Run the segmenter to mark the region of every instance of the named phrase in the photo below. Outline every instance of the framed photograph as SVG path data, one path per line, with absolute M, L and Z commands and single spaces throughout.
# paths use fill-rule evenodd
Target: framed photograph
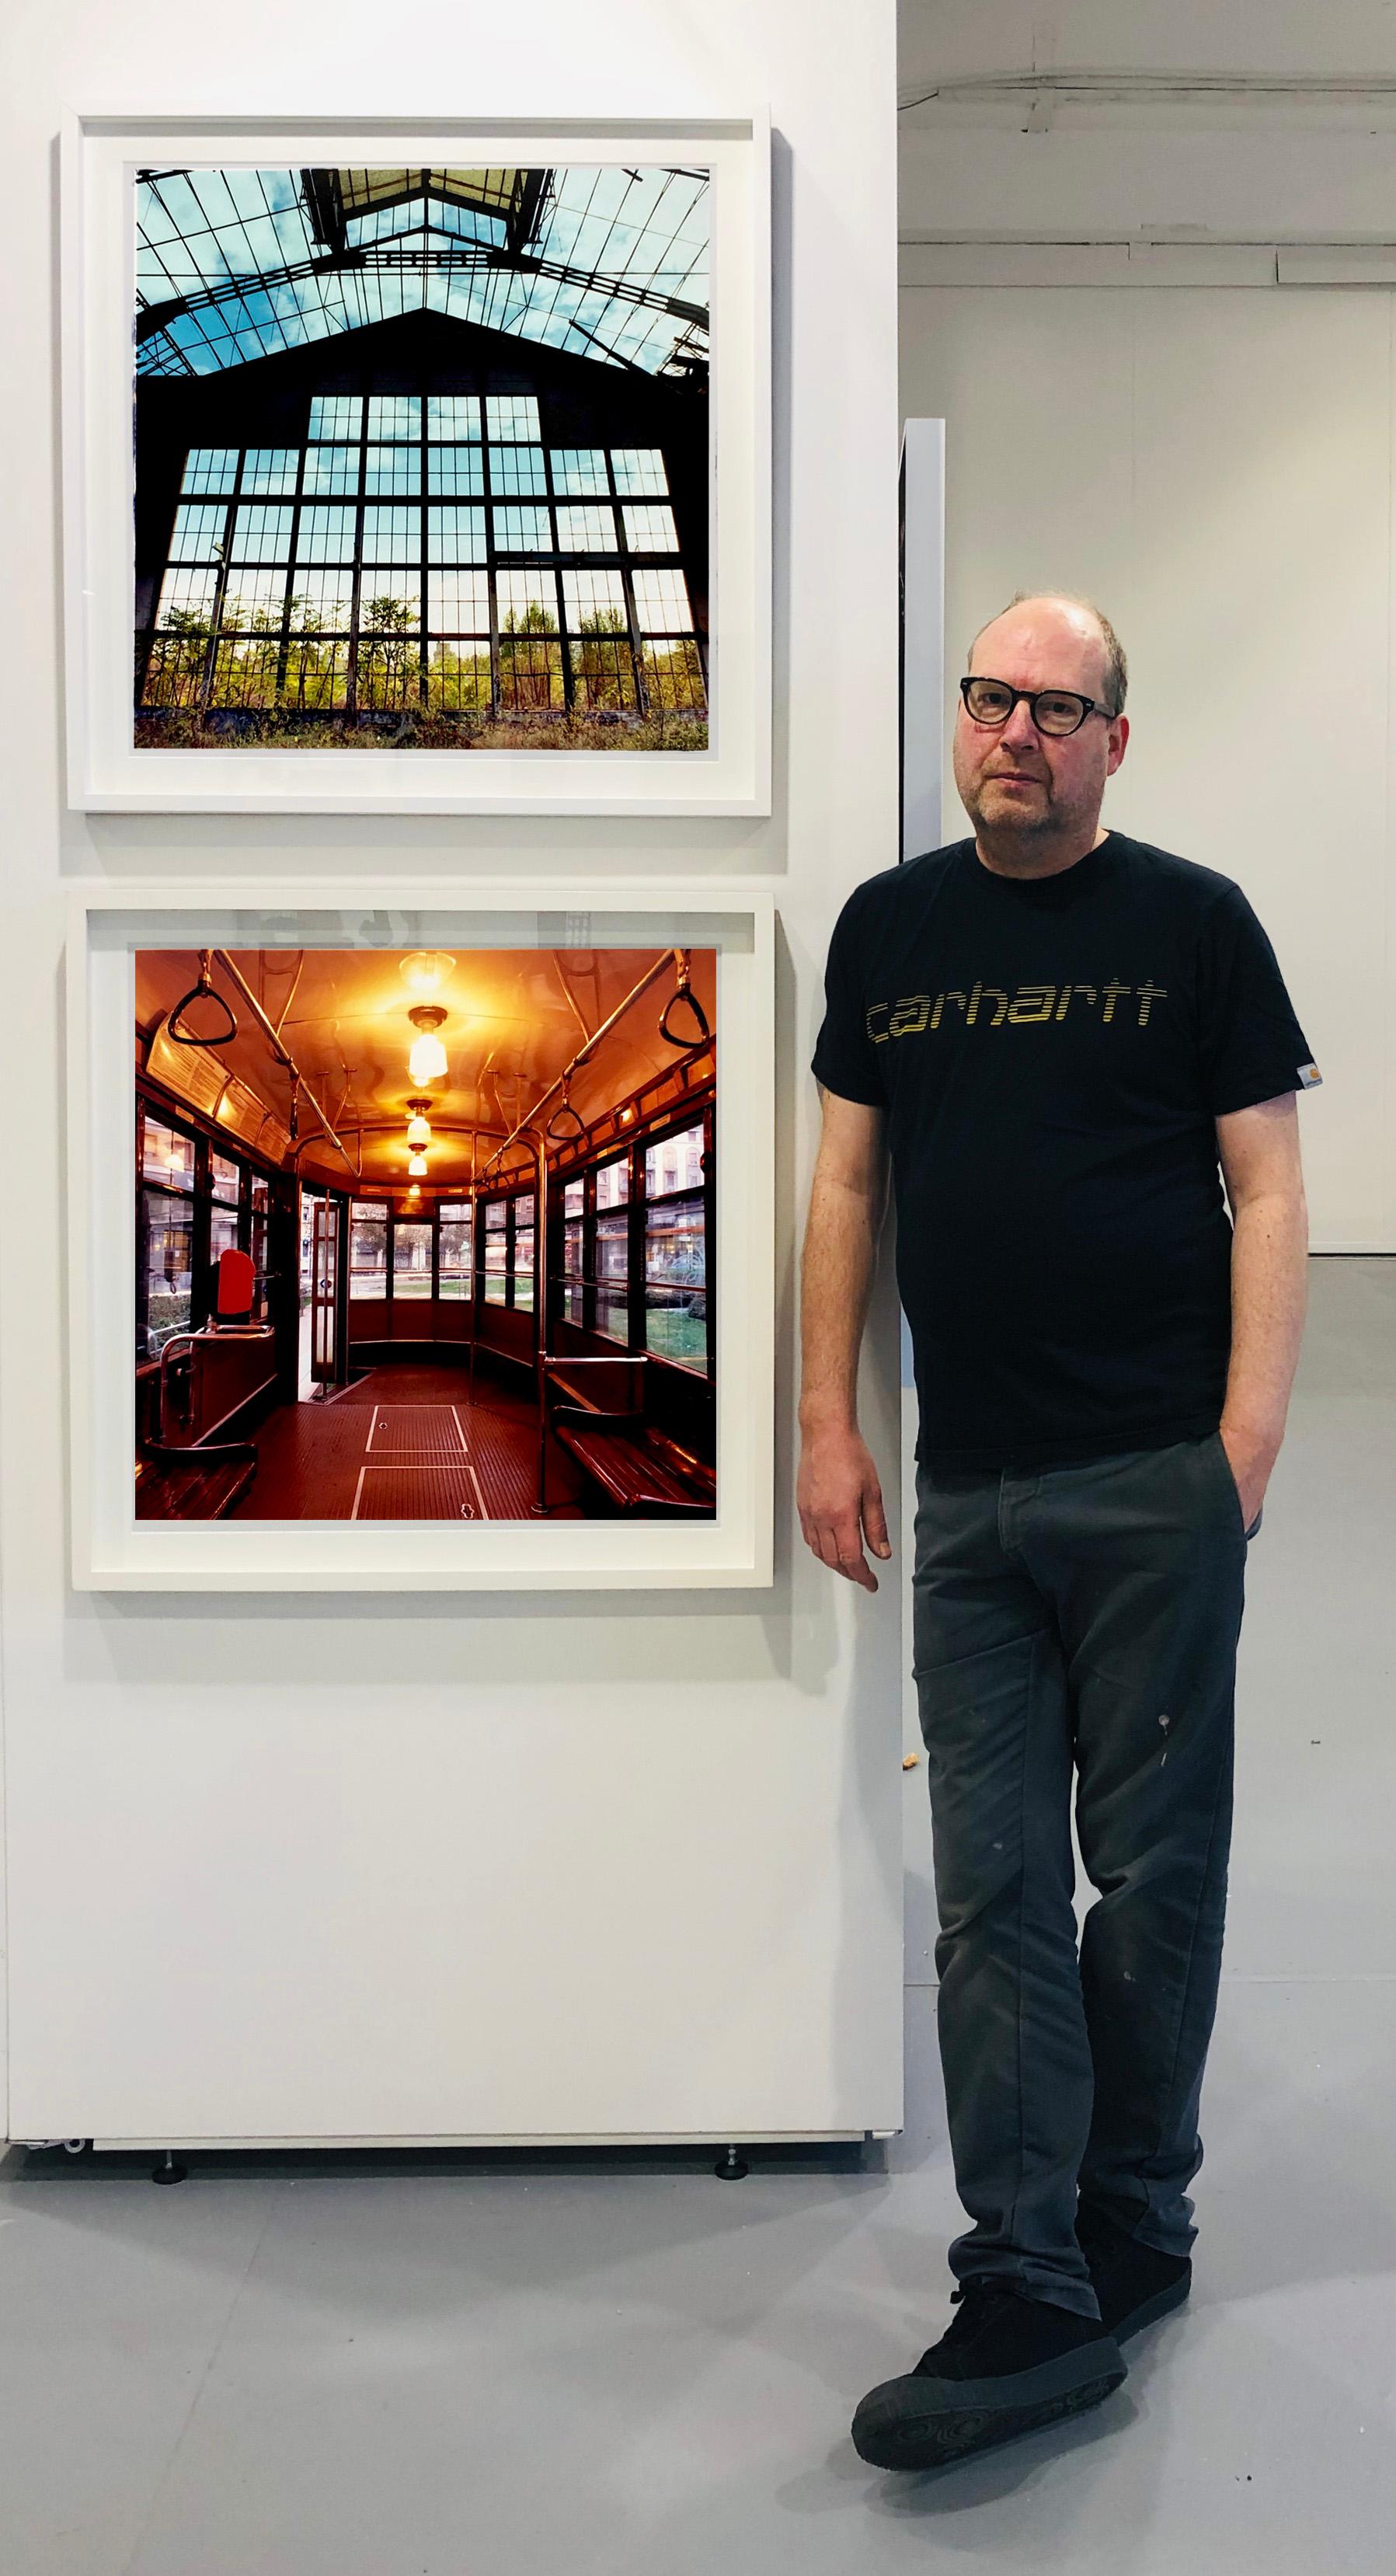
M 69 796 L 84 809 L 437 813 L 758 814 L 770 812 L 770 136 L 765 117 L 656 125 L 74 117 L 64 134 L 64 517 Z
M 608 886 L 458 889 L 377 881 L 336 907 L 321 888 L 211 885 L 194 899 L 157 886 L 102 887 L 72 897 L 68 969 L 72 1576 L 79 1589 L 415 1590 L 767 1584 L 771 1581 L 773 917 L 769 895 L 699 886 L 666 893 Z

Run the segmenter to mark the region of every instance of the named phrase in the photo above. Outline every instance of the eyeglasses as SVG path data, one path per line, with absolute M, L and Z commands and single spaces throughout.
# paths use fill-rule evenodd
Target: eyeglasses
M 1040 733 L 1060 738 L 1075 733 L 1090 715 L 1099 712 L 1108 723 L 1114 719 L 1101 703 L 1076 692 L 1058 689 L 1020 690 L 992 677 L 967 676 L 958 684 L 970 720 L 985 727 L 997 727 L 1007 722 L 1020 699 L 1028 703 L 1032 720 Z

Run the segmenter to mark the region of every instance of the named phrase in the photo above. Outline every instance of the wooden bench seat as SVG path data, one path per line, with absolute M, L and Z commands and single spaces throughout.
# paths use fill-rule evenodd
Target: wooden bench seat
M 252 1443 L 229 1443 L 211 1447 L 184 1447 L 148 1442 L 141 1445 L 135 1488 L 135 1515 L 138 1520 L 209 1520 L 226 1516 L 253 1481 L 258 1454 Z
M 554 1409 L 551 1424 L 557 1438 L 620 1511 L 644 1513 L 646 1517 L 689 1517 L 710 1515 L 715 1507 L 715 1472 L 635 1413 L 608 1413 L 589 1406 L 561 1405 Z

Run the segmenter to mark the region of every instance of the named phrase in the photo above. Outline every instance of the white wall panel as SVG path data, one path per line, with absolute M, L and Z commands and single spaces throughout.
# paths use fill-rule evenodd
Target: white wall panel
M 952 656 L 1017 587 L 1058 584 L 1099 597 L 1119 629 L 1130 661 L 1132 740 L 1104 818 L 1236 878 L 1268 929 L 1325 1082 L 1300 1108 L 1314 1250 L 1396 1250 L 1396 1144 L 1391 1113 L 1391 903 L 1392 303 L 1387 293 L 1013 289 L 903 291 L 903 411 L 947 417 L 947 609 Z M 944 814 L 947 837 L 965 827 L 952 787 Z
M 816 1129 L 809 1061 L 827 930 L 850 885 L 896 858 L 896 402 L 892 0 L 861 10 L 856 47 L 833 0 L 705 0 L 701 9 L 539 0 L 528 12 L 435 11 L 400 44 L 380 8 L 350 0 L 329 19 L 249 0 L 234 25 L 156 0 L 113 14 L 85 0 L 13 0 L 5 24 L 10 230 L 5 437 L 5 669 L 3 1049 L 7 1197 L 0 1291 L 11 2135 L 360 2136 L 854 2132 L 900 2122 L 900 1688 L 896 1578 L 872 1601 L 836 1583 L 801 1550 L 791 1508 L 795 1232 Z M 63 881 L 77 875 L 371 875 L 390 844 L 417 873 L 757 875 L 776 888 L 779 906 L 777 1580 L 767 1596 L 417 1599 L 74 1599 L 64 1581 L 59 977 Z M 776 122 L 776 812 L 769 821 L 479 821 L 67 815 L 60 804 L 53 266 L 55 139 L 63 106 L 316 113 L 719 114 L 766 99 Z M 868 1377 L 867 1425 L 896 1490 L 896 1335 L 890 1285 L 882 1292 Z

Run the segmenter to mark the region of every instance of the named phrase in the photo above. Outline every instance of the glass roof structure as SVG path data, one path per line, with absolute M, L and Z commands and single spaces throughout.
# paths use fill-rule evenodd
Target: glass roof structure
M 136 365 L 139 375 L 203 376 L 413 311 L 428 310 L 648 375 L 701 376 L 708 352 L 709 176 L 706 170 L 610 166 L 520 170 L 338 170 L 221 168 L 146 170 L 137 179 Z

